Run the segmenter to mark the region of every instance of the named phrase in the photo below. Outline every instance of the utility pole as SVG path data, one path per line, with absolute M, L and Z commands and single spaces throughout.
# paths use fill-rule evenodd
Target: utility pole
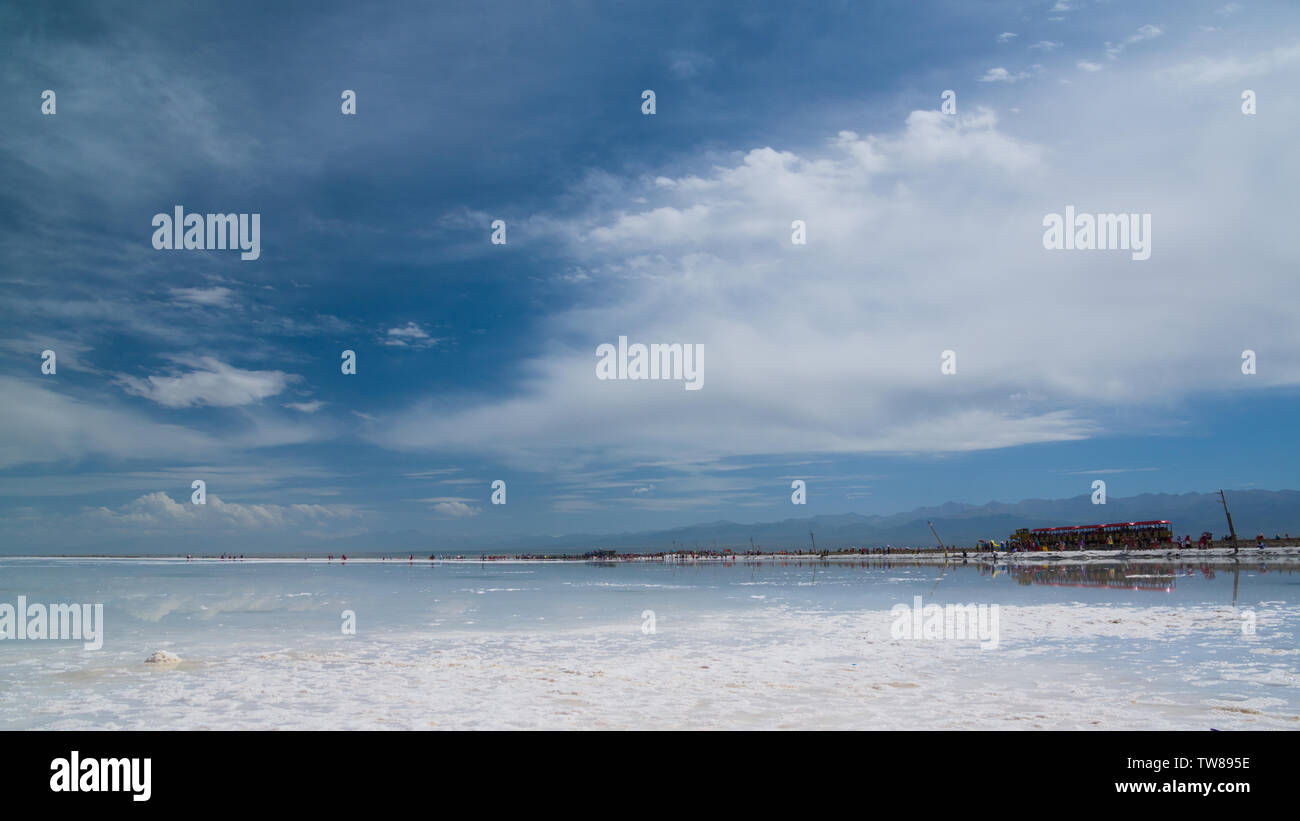
M 1232 520 L 1231 515 L 1226 502 L 1226 498 L 1222 489 L 1220 491 L 1221 501 L 1225 511 L 1230 531 L 1230 536 L 1234 549 L 1234 554 L 1238 552 L 1239 548 L 1238 540 Z

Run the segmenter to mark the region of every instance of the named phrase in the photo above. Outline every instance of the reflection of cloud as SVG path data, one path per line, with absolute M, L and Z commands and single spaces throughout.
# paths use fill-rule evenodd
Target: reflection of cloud
M 229 595 L 193 594 L 129 594 L 121 598 L 119 607 L 132 617 L 147 622 L 156 623 L 173 614 L 206 621 L 233 613 L 293 611 L 299 612 L 313 610 L 323 606 L 308 595 L 245 591 Z

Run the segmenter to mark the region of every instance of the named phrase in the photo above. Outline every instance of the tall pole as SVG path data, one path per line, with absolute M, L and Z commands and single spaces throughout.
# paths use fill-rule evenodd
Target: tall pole
M 946 547 L 937 533 L 937 532 L 933 526 L 931 521 L 927 520 L 927 524 L 938 541 L 944 553 L 945 558 L 947 558 L 947 552 Z
M 816 553 L 815 540 L 813 535 L 813 531 L 810 530 L 810 540 L 812 544 L 812 548 L 814 556 Z M 812 580 L 815 585 L 816 562 L 811 562 L 812 568 Z
M 1234 549 L 1234 553 L 1238 552 L 1239 548 L 1237 537 L 1230 513 L 1226 501 L 1226 497 L 1222 489 L 1220 491 L 1221 501 L 1225 511 L 1230 531 L 1230 536 Z

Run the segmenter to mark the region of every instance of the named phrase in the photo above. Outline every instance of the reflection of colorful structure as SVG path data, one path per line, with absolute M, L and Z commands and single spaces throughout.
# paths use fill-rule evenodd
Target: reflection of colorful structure
M 1029 567 L 1014 567 L 1009 570 L 1018 583 L 1027 586 L 1037 584 L 1056 586 L 1140 590 L 1168 592 L 1174 588 L 1174 566 L 1131 565 L 1122 567 L 1097 565 L 1042 565 Z
M 1009 542 L 1023 550 L 1038 550 L 1055 549 L 1059 543 L 1068 549 L 1078 549 L 1082 540 L 1084 549 L 1120 549 L 1132 547 L 1151 547 L 1172 542 L 1172 528 L 1169 520 L 1151 520 L 1147 521 L 1089 525 L 1064 526 L 1031 529 L 1021 528 L 1009 537 Z

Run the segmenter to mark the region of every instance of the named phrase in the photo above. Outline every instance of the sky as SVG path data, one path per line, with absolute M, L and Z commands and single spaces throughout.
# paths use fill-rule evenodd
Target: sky
M 442 549 L 541 535 L 643 531 L 714 520 L 769 521 L 828 513 L 892 513 L 924 505 L 1081 496 L 1102 479 L 1109 494 L 1299 488 L 1300 270 L 1294 224 L 1300 169 L 1300 6 L 1288 2 L 900 2 L 267 4 L 261 3 L 4 3 L 0 20 L 0 553 L 89 552 L 129 542 L 185 550 L 272 551 L 416 530 Z M 188 212 L 260 215 L 260 252 L 155 248 L 154 218 Z M 703 349 L 698 390 L 677 379 L 599 379 L 597 349 L 620 339 Z M 1045 217 L 1073 212 L 1149 217 L 1149 259 L 1125 250 L 1045 248 Z M 806 482 L 806 505 L 792 503 L 793 481 Z M 342 373 L 343 351 L 355 352 L 356 373 Z

